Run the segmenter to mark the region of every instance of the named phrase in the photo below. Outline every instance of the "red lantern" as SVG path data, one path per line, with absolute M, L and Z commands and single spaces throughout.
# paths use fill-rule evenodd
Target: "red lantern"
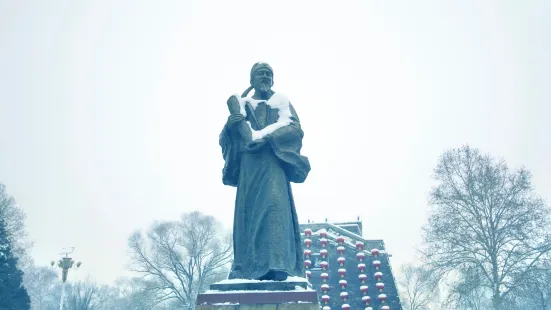
M 328 240 L 325 238 L 321 238 L 320 241 L 320 243 L 322 247 L 326 247 L 328 243 Z
M 366 285 L 362 285 L 361 287 L 360 285 L 360 291 L 364 294 L 362 295 L 366 295 L 368 292 L 368 286 Z
M 358 276 L 361 282 L 361 283 L 365 283 L 365 282 L 367 279 L 367 275 L 363 274 L 361 274 Z
M 340 257 L 337 259 L 337 263 L 338 262 L 340 266 L 343 266 L 346 260 L 346 258 L 344 257 Z
M 374 266 L 376 270 L 379 270 L 380 265 L 381 267 L 381 262 L 379 260 L 375 260 L 374 262 L 373 260 L 372 266 L 373 264 L 373 268 Z
M 325 229 L 321 229 L 319 233 L 322 238 L 326 238 L 327 236 L 327 231 Z
M 344 277 L 346 274 L 346 270 L 345 268 L 342 268 L 338 269 L 338 272 L 341 277 Z
M 341 245 L 343 244 L 345 240 L 343 236 L 338 236 L 336 239 L 337 242 Z
M 358 269 L 360 272 L 364 272 L 365 268 L 366 270 L 366 265 L 364 263 L 360 263 L 359 265 L 358 263 Z
M 340 307 L 344 310 L 349 310 L 350 309 L 350 305 L 348 304 L 344 304 Z
M 381 310 L 390 310 L 390 307 L 386 305 L 385 305 L 381 307 Z
M 311 261 L 309 260 L 304 260 L 304 265 L 307 270 L 311 265 Z
M 304 231 L 305 236 L 311 236 L 312 232 L 313 231 L 309 228 L 306 228 Z
M 346 301 L 348 297 L 348 293 L 346 292 L 341 292 L 340 295 L 341 299 L 343 299 L 343 301 Z
M 366 305 L 367 307 L 371 302 L 371 297 L 366 295 L 367 296 L 363 296 L 362 299 L 362 303 L 363 301 Z
M 328 303 L 330 299 L 331 298 L 327 295 L 322 295 L 321 299 L 323 303 L 324 302 L 325 304 L 329 304 Z
M 382 292 L 385 286 L 384 283 L 380 282 L 376 283 L 376 288 L 381 292 Z
M 364 245 L 364 243 L 360 241 L 357 241 L 356 243 L 356 247 L 358 251 L 361 251 L 363 249 Z
M 319 276 L 322 278 L 323 282 L 327 282 L 325 281 L 327 280 L 329 276 L 328 273 L 323 273 Z
M 365 253 L 361 252 L 358 252 L 356 256 L 359 261 L 363 261 L 363 260 L 365 257 Z
M 304 256 L 307 258 L 309 258 L 312 252 L 311 250 L 307 249 L 305 249 L 304 252 Z
M 347 281 L 345 280 L 341 280 L 340 279 L 339 284 L 343 290 L 345 289 L 347 285 Z
M 322 261 L 321 263 L 320 261 L 320 267 L 323 269 L 321 270 L 326 270 L 328 267 L 328 262 L 326 261 Z
M 307 248 L 309 248 L 312 243 L 312 240 L 307 238 L 305 240 L 304 238 L 304 243 Z
M 328 250 L 326 249 L 321 249 L 320 252 L 320 254 L 324 260 L 327 256 L 328 252 Z
M 375 248 L 371 250 L 371 253 L 375 258 L 378 257 L 378 256 L 380 252 L 377 248 Z
M 309 270 L 307 270 L 306 272 L 306 276 L 309 280 L 311 276 L 311 271 Z
M 376 272 L 374 275 L 375 279 L 377 279 L 377 281 L 381 281 L 383 274 L 380 272 Z
M 384 303 L 385 302 L 387 298 L 386 294 L 380 294 L 379 293 L 378 298 L 381 302 L 382 303 Z
M 329 285 L 327 284 L 323 284 L 322 283 L 321 288 L 324 294 L 327 294 L 327 292 L 329 289 Z
M 343 246 L 338 246 L 337 248 L 337 252 L 342 255 L 344 253 L 345 249 L 345 247 Z

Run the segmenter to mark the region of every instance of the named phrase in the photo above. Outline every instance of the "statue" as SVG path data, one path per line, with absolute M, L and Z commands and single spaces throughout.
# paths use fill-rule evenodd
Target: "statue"
M 272 90 L 273 82 L 273 70 L 267 63 L 256 63 L 252 68 L 250 74 L 250 86 L 241 96 L 237 95 L 231 96 L 227 102 L 230 114 L 220 136 L 220 144 L 225 162 L 223 170 L 223 184 L 237 187 L 235 206 L 233 234 L 234 259 L 229 279 L 250 279 L 283 281 L 289 276 L 304 276 L 303 256 L 298 219 L 293 199 L 290 182 L 299 183 L 304 182 L 310 170 L 309 160 L 300 154 L 303 134 L 297 114 L 290 102 L 285 96 Z M 255 94 L 250 98 L 246 97 L 253 88 Z

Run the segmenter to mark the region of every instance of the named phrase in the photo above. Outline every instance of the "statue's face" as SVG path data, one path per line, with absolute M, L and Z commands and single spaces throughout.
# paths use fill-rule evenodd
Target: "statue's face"
M 265 68 L 260 68 L 254 72 L 252 79 L 251 84 L 254 87 L 255 91 L 266 92 L 270 90 L 273 85 L 273 75 L 271 71 L 269 69 Z

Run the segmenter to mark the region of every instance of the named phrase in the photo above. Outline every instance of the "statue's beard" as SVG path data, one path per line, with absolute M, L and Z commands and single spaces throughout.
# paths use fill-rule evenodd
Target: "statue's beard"
M 263 82 L 261 82 L 260 84 L 259 82 L 258 91 L 260 91 L 262 93 L 266 93 L 271 89 L 271 85 L 267 83 Z

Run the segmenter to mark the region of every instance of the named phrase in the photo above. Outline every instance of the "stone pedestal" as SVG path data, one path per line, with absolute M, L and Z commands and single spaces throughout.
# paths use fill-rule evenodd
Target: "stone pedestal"
M 228 280 L 217 283 L 210 286 L 211 290 L 199 295 L 197 299 L 197 310 L 246 310 L 319 310 L 320 308 L 316 291 L 312 289 L 306 279 L 293 277 L 285 281 Z

